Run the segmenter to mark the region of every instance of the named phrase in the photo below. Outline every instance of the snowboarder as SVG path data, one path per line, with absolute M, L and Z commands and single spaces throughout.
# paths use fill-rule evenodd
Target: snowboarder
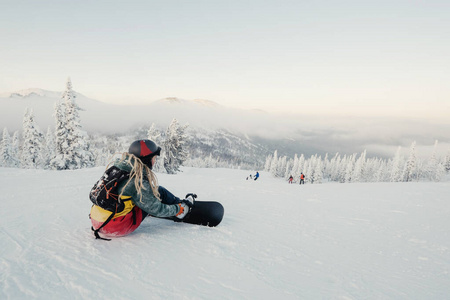
M 293 183 L 293 178 L 292 174 L 289 178 L 288 183 L 291 184 Z
M 254 180 L 256 181 L 259 177 L 259 172 L 256 172 L 255 176 L 254 174 Z
M 124 203 L 124 209 L 120 212 L 116 213 L 112 213 L 96 205 L 92 206 L 90 214 L 93 230 L 101 233 L 107 236 L 123 236 L 129 234 L 138 228 L 142 221 L 149 215 L 157 217 L 175 217 L 181 220 L 188 214 L 195 200 L 193 194 L 186 195 L 186 199 L 182 200 L 174 195 L 163 187 L 158 185 L 156 176 L 152 169 L 156 161 L 156 157 L 160 155 L 161 148 L 156 145 L 152 140 L 137 140 L 130 145 L 128 152 L 123 153 L 121 158 L 115 161 L 113 165 L 120 169 L 131 173 L 129 179 L 119 184 L 118 190 L 120 193 L 119 197 L 120 201 Z M 103 223 L 107 224 L 102 227 Z
M 300 184 L 299 182 L 300 185 L 305 183 L 304 182 L 305 177 L 303 173 L 301 173 L 300 178 Z

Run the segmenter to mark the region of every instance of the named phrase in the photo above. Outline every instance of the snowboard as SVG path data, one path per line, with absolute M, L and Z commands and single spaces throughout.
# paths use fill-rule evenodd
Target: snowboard
M 195 201 L 195 203 L 189 214 L 185 218 L 181 220 L 177 218 L 172 219 L 176 222 L 181 222 L 186 223 L 206 226 L 213 227 L 219 225 L 223 218 L 224 214 L 224 208 L 219 202 L 211 201 Z

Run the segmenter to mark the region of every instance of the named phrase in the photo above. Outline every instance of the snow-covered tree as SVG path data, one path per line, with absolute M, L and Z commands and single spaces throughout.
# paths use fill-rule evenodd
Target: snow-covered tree
M 323 163 L 321 157 L 315 159 L 315 165 L 313 175 L 312 183 L 317 184 L 321 184 L 323 179 Z
M 95 159 L 90 147 L 87 133 L 82 130 L 79 113 L 80 108 L 78 106 L 75 101 L 76 95 L 72 88 L 72 84 L 70 78 L 69 78 L 66 84 L 66 89 L 62 95 L 61 102 L 56 104 L 55 109 L 56 126 L 55 135 L 56 153 L 51 162 L 51 166 L 55 169 L 61 170 L 64 169 L 76 169 L 94 166 Z
M 284 156 L 279 160 L 279 163 L 277 169 L 277 176 L 279 177 L 283 177 L 285 176 L 285 172 L 287 163 L 287 158 L 288 157 Z
M 410 149 L 410 153 L 403 172 L 403 177 L 404 181 L 408 182 L 417 179 L 417 163 L 416 146 L 416 142 L 414 141 L 411 145 Z
M 166 132 L 166 139 L 163 145 L 165 157 L 164 158 L 164 167 L 168 174 L 174 174 L 179 171 L 179 168 L 188 157 L 188 153 L 185 145 L 187 137 L 185 133 L 188 125 L 180 126 L 177 120 L 173 119 Z
M 353 170 L 353 174 L 351 176 L 351 181 L 354 182 L 362 182 L 363 180 L 363 176 L 366 160 L 366 151 L 365 149 L 356 162 Z
M 272 160 L 271 161 L 270 172 L 273 176 L 277 176 L 278 164 L 278 154 L 277 150 L 275 150 L 273 156 Z
M 42 144 L 43 136 L 36 124 L 35 124 L 33 111 L 26 109 L 23 122 L 23 142 L 21 158 L 21 168 L 40 168 L 43 163 L 42 152 L 43 148 Z
M 401 154 L 401 147 L 398 147 L 398 148 L 394 157 L 391 163 L 390 180 L 392 182 L 397 182 L 402 181 L 402 175 L 401 168 L 402 158 L 400 152 Z
M 48 127 L 46 135 L 45 135 L 43 159 L 44 161 L 44 168 L 50 168 L 50 163 L 51 159 L 55 156 L 55 137 L 53 133 L 50 128 L 51 127 Z
M 65 102 L 57 102 L 54 107 L 55 127 L 55 153 L 53 157 L 50 162 L 50 168 L 57 170 L 62 170 L 69 169 L 70 161 L 68 154 L 68 145 L 67 140 L 68 136 L 68 132 L 66 128 L 65 107 Z
M 268 172 L 270 172 L 270 169 L 272 160 L 272 156 L 270 155 L 269 154 L 266 158 L 264 170 Z
M 299 164 L 300 166 L 300 161 L 297 154 L 295 154 L 294 159 L 292 165 L 292 167 L 289 173 L 290 173 L 289 176 L 292 175 L 294 179 L 293 178 L 293 182 L 297 182 L 297 180 L 300 175 Z
M 147 137 L 158 145 L 159 145 L 163 146 L 164 142 L 162 140 L 161 133 L 156 127 L 155 123 L 152 123 L 152 124 L 147 132 Z M 155 164 L 153 167 L 153 171 L 161 173 L 166 173 L 166 171 L 164 165 L 165 155 L 165 151 L 162 151 Z
M 162 144 L 161 141 L 161 133 L 156 127 L 155 123 L 152 123 L 152 124 L 149 129 L 147 133 L 148 139 L 152 140 L 154 142 L 158 145 Z
M 72 84 L 70 78 L 69 78 L 66 85 L 66 90 L 63 94 L 62 98 L 65 103 L 65 115 L 66 121 L 68 150 L 67 154 L 69 158 L 69 169 L 76 169 L 90 167 L 94 166 L 94 157 L 90 149 L 88 137 L 87 133 L 82 128 L 80 120 L 79 111 L 81 110 L 75 101 L 76 95 L 72 88 Z
M 12 150 L 14 154 L 17 165 L 16 167 L 20 167 L 21 145 L 20 147 L 21 142 L 20 140 L 21 136 L 19 131 L 15 131 L 12 138 Z
M 444 160 L 444 168 L 447 173 L 450 172 L 450 148 L 447 152 L 447 154 Z
M 445 172 L 445 168 L 444 163 L 440 163 L 438 160 L 437 155 L 437 150 L 438 142 L 436 139 L 433 152 L 427 164 L 425 169 L 425 173 L 429 180 L 434 181 L 440 181 Z
M 380 159 L 378 162 L 376 172 L 375 170 L 373 182 L 380 182 L 387 181 L 386 174 L 385 175 L 386 169 L 386 164 Z
M 16 153 L 11 138 L 7 129 L 8 128 L 4 128 L 3 133 L 2 140 L 0 144 L 0 166 L 3 167 L 18 167 L 19 165 L 19 161 L 16 155 Z
M 356 161 L 356 154 L 353 154 L 349 159 L 347 162 L 347 164 L 345 170 L 344 182 L 348 183 L 353 181 L 352 180 L 353 172 Z

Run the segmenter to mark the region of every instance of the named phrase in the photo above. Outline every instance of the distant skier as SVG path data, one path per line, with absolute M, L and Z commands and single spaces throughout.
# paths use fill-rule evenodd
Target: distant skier
M 292 174 L 289 178 L 288 183 L 291 184 L 293 183 L 293 178 Z
M 300 185 L 305 183 L 304 182 L 305 177 L 303 173 L 301 173 L 300 178 L 300 184 L 299 182 Z
M 255 182 L 259 177 L 259 172 L 256 172 L 255 176 L 254 177 Z

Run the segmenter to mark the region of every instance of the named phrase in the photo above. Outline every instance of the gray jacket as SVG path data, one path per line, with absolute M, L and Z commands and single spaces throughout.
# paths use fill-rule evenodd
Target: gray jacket
M 145 176 L 143 181 L 142 198 L 138 195 L 136 187 L 134 184 L 133 179 L 124 190 L 127 181 L 122 182 L 119 186 L 119 192 L 121 192 L 123 196 L 131 196 L 133 203 L 147 213 L 152 216 L 159 217 L 169 217 L 174 216 L 178 213 L 180 209 L 178 205 L 174 204 L 168 205 L 163 203 L 153 194 L 152 190 L 148 181 Z M 116 160 L 113 165 L 125 171 L 131 172 L 132 167 L 127 161 Z

